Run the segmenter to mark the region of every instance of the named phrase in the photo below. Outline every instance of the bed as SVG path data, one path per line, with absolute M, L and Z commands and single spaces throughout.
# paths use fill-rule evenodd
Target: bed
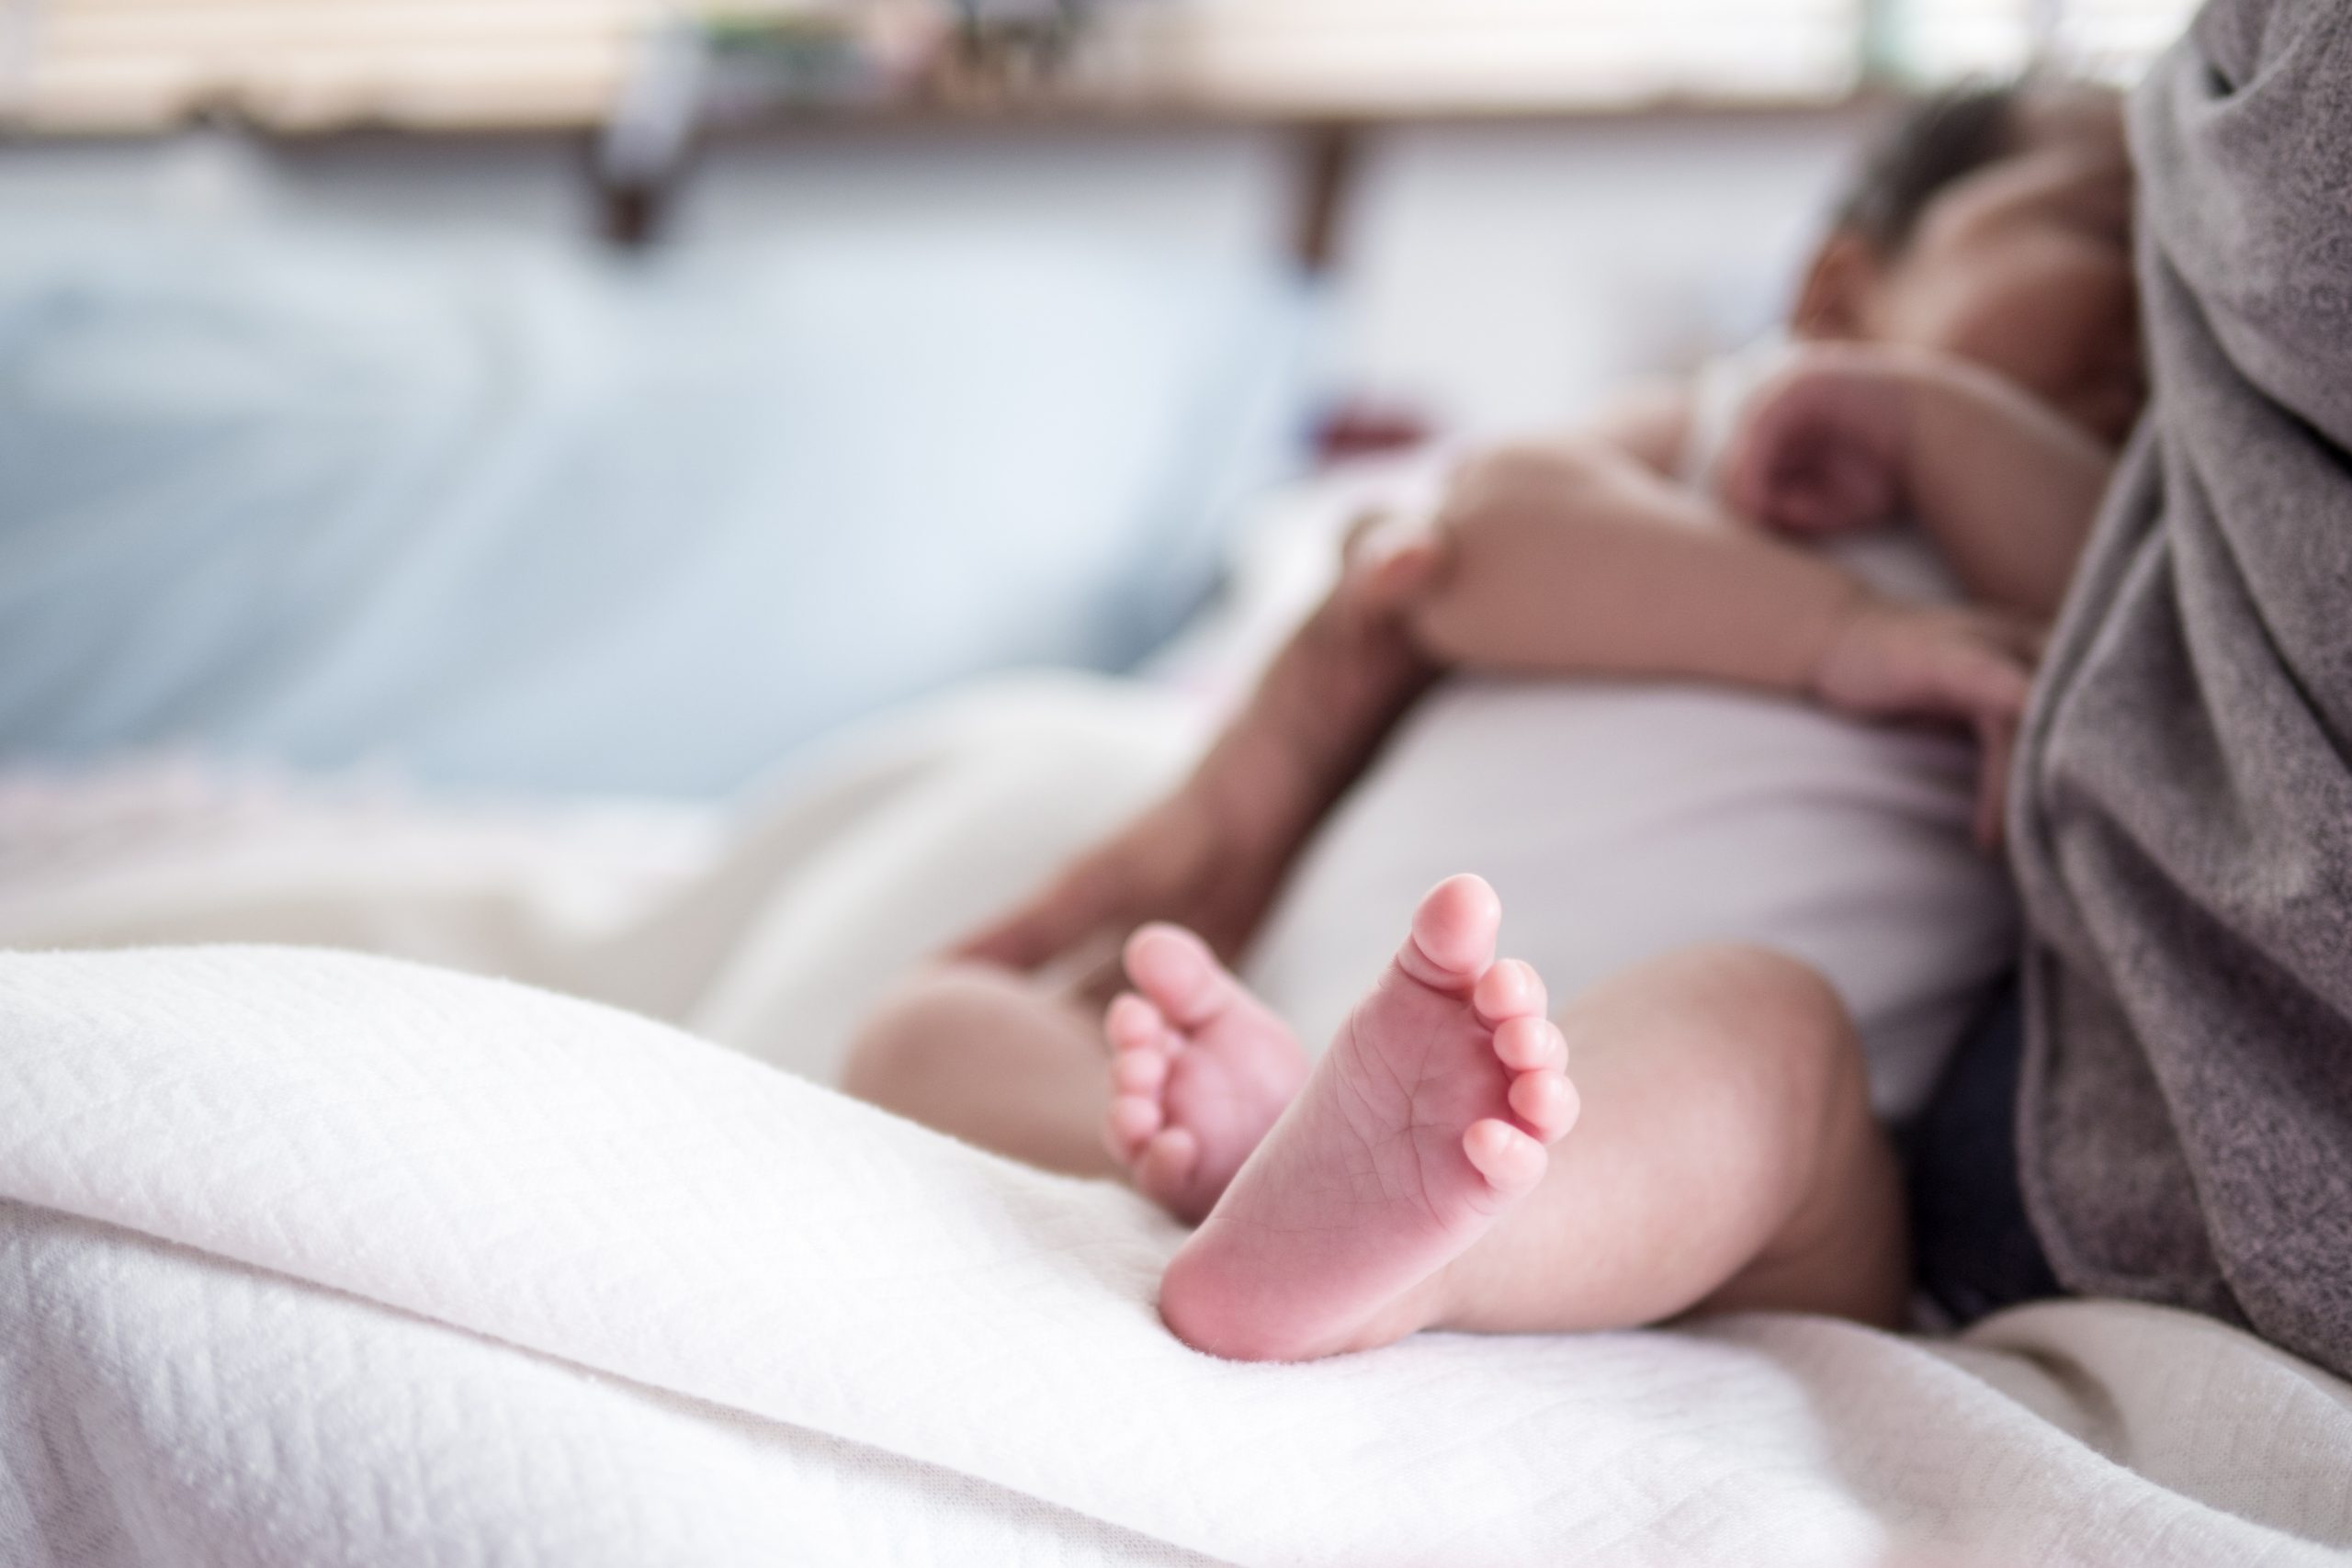
M 1198 705 L 1166 691 L 1066 676 L 983 687 L 847 736 L 733 816 L 456 805 L 358 779 L 325 785 L 151 764 L 75 782 L 17 774 L 0 797 L 0 1558 L 35 1564 L 776 1562 L 2322 1564 L 2352 1550 L 2352 1388 L 2213 1321 L 2118 1302 L 2044 1303 L 1941 1340 L 1792 1317 L 1736 1317 L 1641 1334 L 1506 1340 L 1441 1335 L 1314 1367 L 1237 1367 L 1186 1350 L 1157 1325 L 1151 1290 L 1177 1230 L 1127 1192 L 1027 1171 L 852 1103 L 820 1087 L 855 1012 L 909 960 L 1165 781 L 1198 734 Z
M 0 367 L 59 426 L 0 423 L 0 1562 L 36 1565 L 1050 1562 L 2292 1565 L 2352 1553 L 2352 1387 L 2215 1321 L 2115 1301 L 2049 1303 L 1940 1338 L 1794 1317 L 1731 1317 L 1638 1334 L 1502 1340 L 1441 1335 L 1309 1368 L 1220 1364 L 1165 1335 L 1151 1303 L 1176 1227 L 1127 1192 L 1025 1170 L 856 1105 L 829 1090 L 854 1020 L 908 967 L 1166 784 L 1238 680 L 1327 571 L 1345 486 L 1251 534 L 1240 597 L 1126 683 L 1078 674 L 995 679 L 844 728 L 848 716 L 1009 661 L 1126 663 L 1182 618 L 1216 564 L 1221 495 L 1281 434 L 1301 303 L 1261 280 L 1181 288 L 1129 260 L 990 253 L 956 281 L 910 279 L 876 256 L 785 256 L 719 277 L 612 279 L 532 254 L 405 268 L 324 238 L 295 250 L 188 236 L 93 271 L 74 235 L 0 247 L 17 288 Z M 967 463 L 866 491 L 803 482 L 888 468 L 872 435 L 891 384 L 950 388 L 916 416 L 934 433 L 1006 412 L 946 363 L 1075 295 L 1095 327 L 1037 356 L 1054 407 L 1096 418 L 1101 367 L 1135 365 L 1134 308 L 1162 321 L 1152 406 L 1113 412 L 1111 453 L 1051 518 L 1021 512 L 1071 444 L 1001 418 Z M 825 354 L 912 299 L 911 359 L 864 384 L 857 441 L 829 421 Z M 956 502 L 975 519 L 885 616 L 848 616 L 842 573 L 885 586 L 926 510 Z M 741 351 L 732 301 L 807 347 L 775 391 L 807 420 L 786 439 L 744 414 L 741 389 L 776 362 Z M 248 424 L 198 455 L 182 389 L 210 375 L 255 390 Z M 707 417 L 694 444 L 730 483 L 660 467 L 642 421 Z M 610 500 L 633 484 L 711 520 L 681 540 Z M 605 630 L 641 654 L 584 687 L 560 652 Z M 456 397 L 465 418 L 359 441 L 366 422 Z M 520 570 L 551 585 L 527 627 L 486 589 Z M 684 575 L 610 615 L 635 562 L 658 556 Z M 163 502 L 219 524 L 210 551 L 184 558 Z M 549 485 L 582 449 L 599 451 L 605 486 Z M 167 328 L 174 377 L 121 358 Z M 222 763 L 245 749 L 332 773 Z M 547 790 L 627 792 L 628 800 L 550 803 Z M 202 760 L 122 749 L 200 741 Z M 73 436 L 85 461 L 31 467 Z M 350 769 L 390 747 L 402 773 Z

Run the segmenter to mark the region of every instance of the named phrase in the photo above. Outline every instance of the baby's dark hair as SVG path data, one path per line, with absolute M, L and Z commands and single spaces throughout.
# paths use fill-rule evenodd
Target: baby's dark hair
M 1942 189 L 2015 152 L 2020 140 L 2020 101 L 2027 90 L 2020 83 L 1989 84 L 1968 83 L 1922 97 L 1908 107 L 1869 149 L 1854 179 L 1834 211 L 1835 226 L 1855 233 L 1883 255 L 1896 255 L 1905 247 L 1924 212 Z

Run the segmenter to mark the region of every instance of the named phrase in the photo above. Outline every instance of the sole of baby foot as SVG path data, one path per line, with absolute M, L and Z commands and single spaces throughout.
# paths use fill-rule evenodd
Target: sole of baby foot
M 1501 909 L 1490 887 L 1473 875 L 1442 882 L 1419 904 L 1407 942 L 1337 1036 L 1306 1086 L 1166 1272 L 1159 1303 L 1163 1319 L 1188 1345 L 1232 1359 L 1295 1361 L 1388 1342 L 1433 1319 L 1429 1285 L 1544 1177 L 1550 1145 L 1568 1132 L 1578 1109 L 1562 1036 L 1546 1017 L 1542 981 L 1526 964 L 1493 958 Z
M 1189 1224 L 1204 1217 L 1307 1078 L 1307 1063 L 1292 1032 L 1218 963 L 1204 941 L 1187 930 L 1164 924 L 1143 927 L 1127 942 L 1124 962 L 1133 990 L 1115 998 L 1105 1014 L 1104 1030 L 1113 1052 L 1105 1145 L 1126 1168 L 1136 1189 Z

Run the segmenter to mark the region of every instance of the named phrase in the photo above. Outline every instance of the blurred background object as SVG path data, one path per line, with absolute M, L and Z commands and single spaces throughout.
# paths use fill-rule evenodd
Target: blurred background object
M 2183 0 L 0 0 L 0 760 L 74 759 L 183 742 L 329 767 L 379 755 L 437 780 L 507 786 L 719 794 L 857 713 L 1009 662 L 1127 668 L 1209 593 L 1244 493 L 1322 458 L 1571 416 L 1628 374 L 1685 366 L 1769 324 L 1860 130 L 1900 87 L 2051 61 L 2125 77 L 2180 24 Z
M 834 217 L 842 185 L 876 222 L 945 201 L 1037 207 L 1050 222 L 1125 227 L 1150 206 L 1155 226 L 1226 243 L 1237 219 L 1312 273 L 1329 271 L 1350 244 L 1351 291 L 1385 292 L 1375 275 L 1457 219 L 1417 166 L 1466 153 L 1462 177 L 1482 187 L 1507 171 L 1516 188 L 1481 192 L 1485 220 L 1600 198 L 1583 231 L 1616 243 L 1659 177 L 1684 209 L 1765 182 L 1776 199 L 1812 192 L 1876 102 L 1892 90 L 2046 65 L 2124 79 L 2180 27 L 2189 0 L 0 0 L 0 128 L 17 151 L 0 190 L 14 197 L 51 170 L 107 181 L 141 167 L 170 183 L 260 186 L 307 213 L 393 199 L 405 218 L 521 220 L 634 246 Z M 168 145 L 191 129 L 239 142 L 235 156 L 107 158 Z M 1732 207 L 1717 227 L 1751 254 L 1788 240 Z M 1507 271 L 1553 261 L 1541 244 L 1482 260 Z M 1571 189 L 1567 172 L 1590 164 L 1607 190 Z M 1459 289 L 1426 289 L 1429 310 L 1443 313 Z M 1210 214 L 1197 201 L 1212 185 L 1227 209 Z
M 1280 470 L 1297 403 L 1305 317 L 1295 291 L 1263 273 L 1078 241 L 978 235 L 785 240 L 622 273 L 542 244 L 311 232 L 51 227 L 0 239 L 0 726 L 13 753 L 87 758 L 167 739 L 325 767 L 379 756 L 444 782 L 632 793 L 719 794 L 847 718 L 1007 663 L 1125 668 L 1176 629 L 1218 569 L 1218 519 Z
M 2177 0 L 1661 0 L 1635 7 L 1604 0 L 7 0 L 4 82 L 11 118 L 41 130 L 153 130 L 221 110 L 283 131 L 365 124 L 445 127 L 599 125 L 614 111 L 649 40 L 683 27 L 729 66 L 738 92 L 780 104 L 993 100 L 1018 94 L 1132 109 L 1158 107 L 1272 115 L 1539 111 L 1678 97 L 1798 100 L 1844 94 L 1866 77 L 2006 73 L 2054 54 L 2109 72 L 2125 71 L 2177 31 L 2188 7 Z

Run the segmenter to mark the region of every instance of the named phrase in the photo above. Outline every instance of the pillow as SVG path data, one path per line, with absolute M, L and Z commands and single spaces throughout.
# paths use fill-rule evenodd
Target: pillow
M 1236 497 L 1280 470 L 1298 425 L 1311 310 L 1298 282 L 1278 269 L 1152 254 L 1070 235 L 831 237 L 631 265 L 542 246 L 305 230 L 66 229 L 0 239 L 0 747 L 13 759 L 75 760 L 122 748 L 179 743 L 323 767 L 381 757 L 440 784 L 700 795 L 730 790 L 803 740 L 847 717 L 984 669 L 1026 662 L 1124 668 L 1170 632 L 1207 591 Z

